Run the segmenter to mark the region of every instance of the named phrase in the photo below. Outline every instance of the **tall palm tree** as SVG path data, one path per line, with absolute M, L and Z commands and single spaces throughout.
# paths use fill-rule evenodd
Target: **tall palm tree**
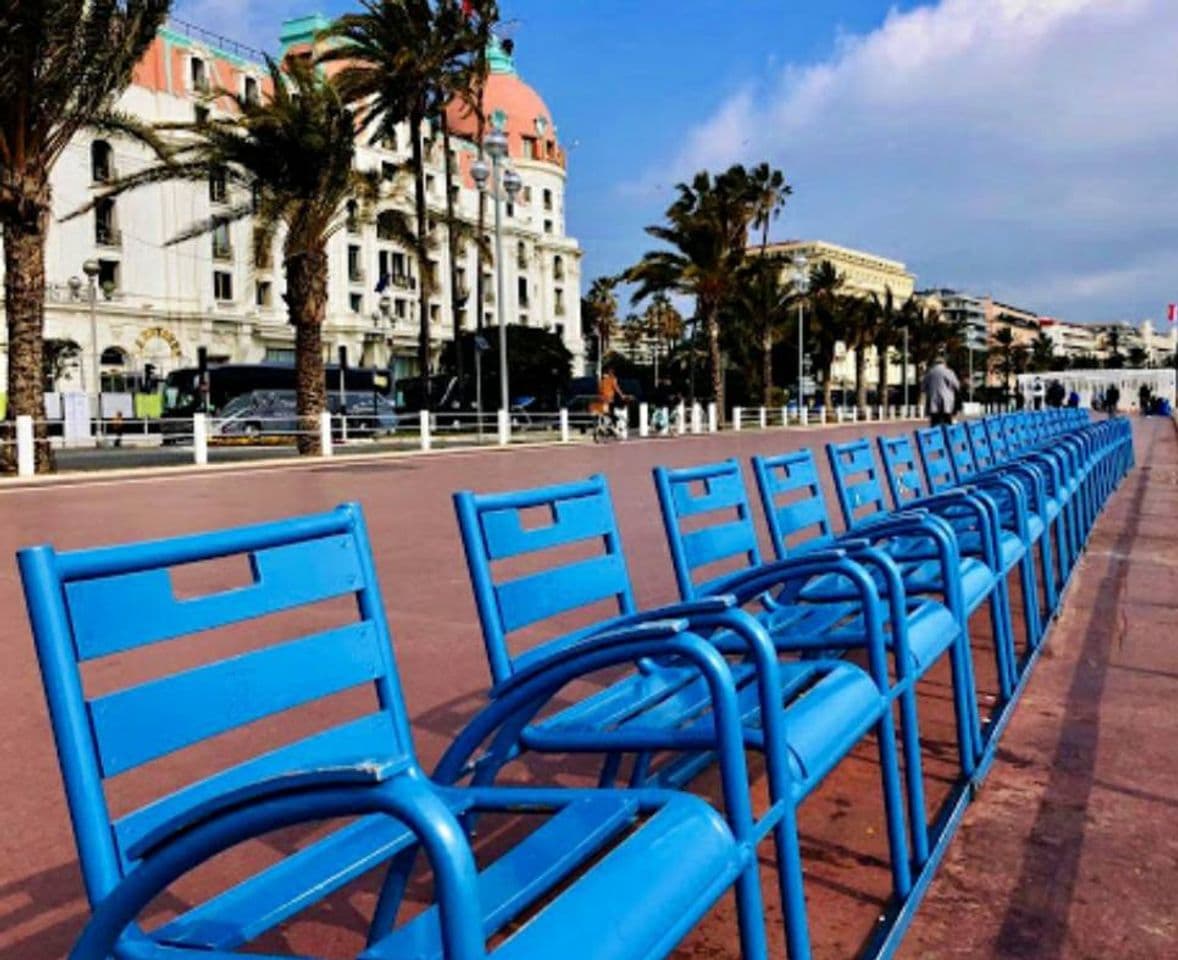
M 889 403 L 890 371 L 891 350 L 901 341 L 901 329 L 893 292 L 890 286 L 885 286 L 884 296 L 872 293 L 870 300 L 870 306 L 874 325 L 873 342 L 877 352 L 877 376 L 879 404 L 886 407 Z
M 423 384 L 428 384 L 430 365 L 430 299 L 437 285 L 428 266 L 431 243 L 431 226 L 426 189 L 424 136 L 430 119 L 438 117 L 459 91 L 468 88 L 487 33 L 499 15 L 494 3 L 481 3 L 477 22 L 461 0 L 362 0 L 361 12 L 342 15 L 322 36 L 323 46 L 318 62 L 342 65 L 334 78 L 345 100 L 355 106 L 359 129 L 370 132 L 374 141 L 392 137 L 398 124 L 408 123 L 415 188 L 415 241 L 412 248 L 419 263 L 419 326 L 418 363 Z M 430 406 L 430 390 L 424 389 L 424 405 Z
M 206 183 L 212 175 L 225 176 L 240 198 L 210 218 L 192 224 L 168 242 L 179 243 L 221 229 L 232 222 L 252 217 L 256 249 L 267 249 L 278 232 L 282 235 L 288 317 L 295 330 L 297 407 L 300 418 L 299 452 L 319 452 L 318 421 L 326 402 L 322 336 L 328 293 L 328 241 L 347 221 L 349 205 L 355 199 L 360 216 L 368 216 L 380 197 L 382 180 L 378 173 L 355 170 L 355 117 L 332 83 L 306 62 L 292 58 L 283 66 L 268 60 L 271 93 L 261 100 L 219 92 L 235 102 L 232 118 L 181 125 L 164 161 L 117 180 L 73 216 L 80 214 L 101 199 L 172 179 Z M 394 212 L 385 211 L 381 220 L 403 236 L 410 231 Z
M 604 357 L 609 348 L 611 340 L 617 328 L 618 301 L 615 291 L 618 281 L 616 277 L 605 276 L 594 279 L 582 303 L 582 333 L 594 346 L 595 355 L 599 372 Z
M 1055 344 L 1053 339 L 1045 333 L 1041 332 L 1030 344 L 1031 354 L 1031 366 L 1034 372 L 1044 372 L 1051 369 L 1055 353 Z
M 919 388 L 925 370 L 940 356 L 947 356 L 964 348 L 966 333 L 965 321 L 946 321 L 937 308 L 927 306 L 914 296 L 908 299 L 901 308 L 909 330 L 909 343 L 911 360 L 914 366 L 915 380 Z
M 770 256 L 751 258 L 742 265 L 736 289 L 730 298 L 726 308 L 734 327 L 735 340 L 758 343 L 764 349 L 765 343 L 769 344 L 769 350 L 779 333 L 791 325 L 796 309 L 796 293 L 785 272 L 781 260 Z M 760 370 L 763 406 L 771 406 L 771 364 L 762 364 Z
M 42 365 L 44 328 L 45 248 L 52 207 L 51 173 L 63 151 L 79 131 L 86 127 L 140 133 L 137 123 L 114 108 L 114 101 L 128 87 L 134 70 L 165 21 L 170 4 L 165 0 L 125 0 L 121 3 L 80 0 L 6 0 L 0 8 L 0 225 L 3 231 L 5 278 L 4 296 L 9 349 L 6 417 L 31 416 L 41 439 L 45 437 Z M 37 470 L 53 469 L 48 443 L 36 443 Z M 0 470 L 15 471 L 13 447 L 0 446 Z
M 846 341 L 846 299 L 842 291 L 845 285 L 845 276 L 839 273 L 831 262 L 825 260 L 811 267 L 808 298 L 810 308 L 811 322 L 809 326 L 815 372 L 823 378 L 823 405 L 828 411 L 832 405 L 832 370 L 838 343 Z
M 867 408 L 867 381 L 866 374 L 868 349 L 874 344 L 877 321 L 872 300 L 854 296 L 849 296 L 842 299 L 844 340 L 848 349 L 854 352 L 856 406 L 861 416 L 866 416 Z
M 1003 327 L 994 334 L 993 340 L 994 348 L 991 355 L 997 371 L 1003 378 L 1004 392 L 1009 395 L 1011 388 L 1011 381 L 1014 374 L 1014 350 L 1016 343 L 1012 327 Z
M 748 172 L 748 186 L 752 193 L 753 216 L 751 226 L 753 230 L 760 232 L 760 258 L 765 259 L 767 253 L 769 230 L 772 222 L 780 216 L 792 191 L 792 187 L 786 180 L 783 172 L 763 162 Z M 781 326 L 765 317 L 758 325 L 761 330 L 762 369 L 761 373 L 763 405 L 769 406 L 771 401 L 770 394 L 772 387 L 772 353 L 774 332 Z
M 657 387 L 659 376 L 660 351 L 665 349 L 669 356 L 672 345 L 683 337 L 685 326 L 684 319 L 671 300 L 665 293 L 655 293 L 643 316 L 644 329 L 654 343 L 654 378 Z
M 743 167 L 735 166 L 714 177 L 706 171 L 698 173 L 690 183 L 676 185 L 678 196 L 665 213 L 666 223 L 647 227 L 645 232 L 666 244 L 666 248 L 648 252 L 624 274 L 624 279 L 637 285 L 633 300 L 639 302 L 658 292 L 676 292 L 695 298 L 696 315 L 708 345 L 712 394 L 723 417 L 724 405 L 723 371 L 719 331 L 720 312 L 731 292 L 738 269 L 744 257 L 746 237 L 753 213 L 746 172 Z

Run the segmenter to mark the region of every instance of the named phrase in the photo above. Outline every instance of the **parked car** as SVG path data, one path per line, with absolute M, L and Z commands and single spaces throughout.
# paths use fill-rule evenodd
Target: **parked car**
M 290 439 L 296 437 L 300 428 L 295 391 L 253 391 L 230 400 L 211 422 L 211 437 L 225 439 Z M 364 437 L 396 433 L 397 417 L 392 403 L 382 395 L 365 392 L 328 393 L 327 410 L 335 417 L 346 415 L 348 437 Z M 335 422 L 332 434 L 337 438 L 343 438 L 343 423 Z

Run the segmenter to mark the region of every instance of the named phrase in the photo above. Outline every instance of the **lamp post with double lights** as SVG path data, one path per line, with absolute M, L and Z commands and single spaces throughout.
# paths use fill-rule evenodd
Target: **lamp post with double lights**
M 798 308 L 798 421 L 802 420 L 802 412 L 805 402 L 804 383 L 804 299 L 809 289 L 808 259 L 803 255 L 798 253 L 793 259 L 792 263 L 794 270 L 792 277 L 793 286 L 799 295 Z
M 485 152 L 491 159 L 490 167 L 481 159 L 475 161 L 471 169 L 472 178 L 481 193 L 489 190 L 494 203 L 495 252 L 500 378 L 500 395 L 501 417 L 510 418 L 509 386 L 508 375 L 504 275 L 502 233 L 502 204 L 504 195 L 512 202 L 523 186 L 518 174 L 504 163 L 508 155 L 508 137 L 502 130 L 492 129 L 485 137 L 483 143 Z

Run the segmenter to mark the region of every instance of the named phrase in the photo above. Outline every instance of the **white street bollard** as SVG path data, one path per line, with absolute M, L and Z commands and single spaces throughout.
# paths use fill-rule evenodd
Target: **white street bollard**
M 799 424 L 804 426 L 808 425 L 808 411 L 806 407 L 803 406 L 799 408 Z
M 877 420 L 882 421 L 886 419 L 886 406 L 879 406 L 877 409 Z
M 567 443 L 571 440 L 569 420 L 569 413 L 567 408 L 561 408 L 559 412 L 560 438 L 562 443 Z
M 208 465 L 208 431 L 207 418 L 204 413 L 195 413 L 193 419 L 194 463 L 199 466 Z
M 647 438 L 649 435 L 649 411 L 647 403 L 639 403 L 639 434 L 640 438 Z
M 422 451 L 430 451 L 432 446 L 431 425 L 431 417 L 428 411 L 422 410 L 419 415 L 419 423 L 420 445 Z
M 675 431 L 677 435 L 683 435 L 686 430 L 686 410 L 684 402 L 680 402 L 677 406 L 675 414 Z
M 843 420 L 843 411 L 842 407 L 836 407 L 836 422 L 841 424 Z
M 692 407 L 691 416 L 691 434 L 698 434 L 702 432 L 702 410 L 699 404 L 695 403 Z
M 742 426 L 743 408 L 738 406 L 733 408 L 733 412 L 732 416 L 733 420 L 733 431 L 740 431 Z
M 35 472 L 35 446 L 33 420 L 29 415 L 21 415 L 16 418 L 16 434 L 18 477 L 32 477 Z
M 323 411 L 319 416 L 319 432 L 320 438 L 321 456 L 326 457 L 333 457 L 332 417 L 330 411 Z
M 497 423 L 498 445 L 505 446 L 510 443 L 511 429 L 509 411 L 500 408 L 497 412 Z
M 767 410 L 763 405 L 759 409 L 759 426 L 761 430 L 766 430 L 768 421 L 767 416 Z
M 787 406 L 782 406 L 780 411 L 781 417 L 781 425 L 784 427 L 788 426 L 789 422 L 789 412 Z
M 708 421 L 708 433 L 715 433 L 717 430 L 717 410 L 715 402 L 708 403 L 707 415 Z

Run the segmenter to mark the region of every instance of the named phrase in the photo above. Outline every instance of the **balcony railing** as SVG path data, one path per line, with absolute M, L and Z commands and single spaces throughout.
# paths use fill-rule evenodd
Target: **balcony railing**
M 364 268 L 360 266 L 349 266 L 349 279 L 352 284 L 364 284 L 366 274 Z
M 412 276 L 404 274 L 393 274 L 391 278 L 391 282 L 393 286 L 402 289 L 415 290 L 417 286 L 416 278 Z
M 233 246 L 230 244 L 214 243 L 212 253 L 214 260 L 223 261 L 229 261 L 233 260 L 234 256 Z
M 93 164 L 92 167 L 92 182 L 96 184 L 103 184 L 112 182 L 118 178 L 117 169 L 112 161 L 108 160 L 106 162 Z

